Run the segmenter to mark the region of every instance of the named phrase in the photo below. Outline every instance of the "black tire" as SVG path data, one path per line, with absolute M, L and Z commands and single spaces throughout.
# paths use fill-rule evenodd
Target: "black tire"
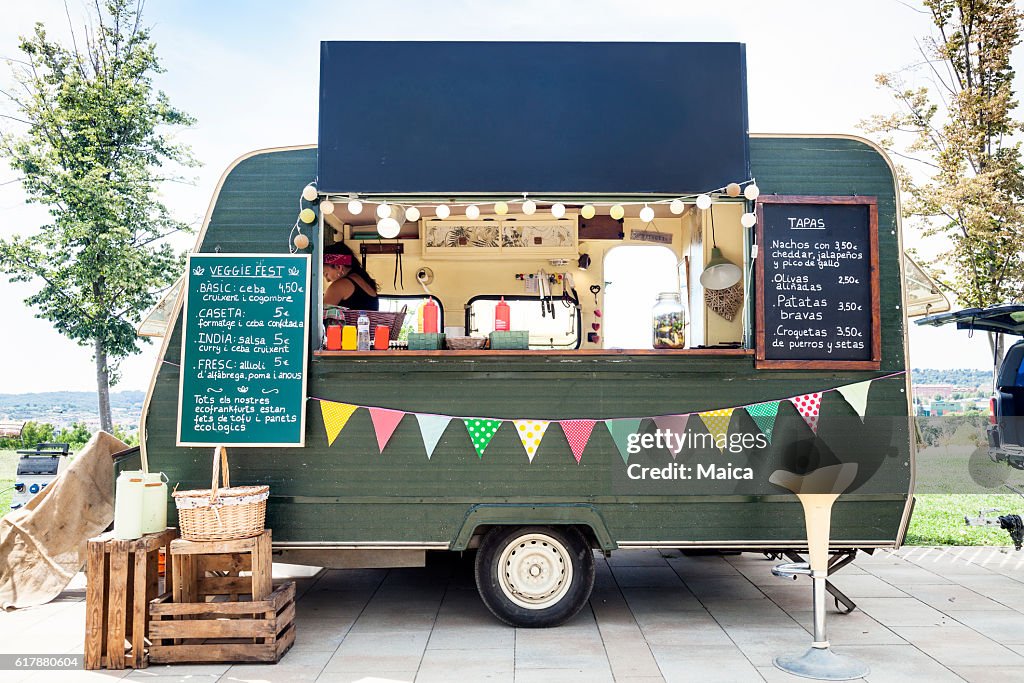
M 478 591 L 484 603 L 497 618 L 512 626 L 534 628 L 558 626 L 574 616 L 588 601 L 594 584 L 595 572 L 593 552 L 583 534 L 575 527 L 545 527 L 541 526 L 511 527 L 500 526 L 492 529 L 486 534 L 477 553 L 475 575 Z

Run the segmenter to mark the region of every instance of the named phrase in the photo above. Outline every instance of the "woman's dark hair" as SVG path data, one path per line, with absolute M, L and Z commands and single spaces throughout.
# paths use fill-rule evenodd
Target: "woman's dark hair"
M 351 272 L 357 274 L 367 282 L 375 291 L 379 291 L 379 286 L 372 276 L 364 269 L 359 258 L 354 253 L 344 242 L 336 242 L 324 248 L 324 254 L 338 254 L 350 256 L 352 260 Z

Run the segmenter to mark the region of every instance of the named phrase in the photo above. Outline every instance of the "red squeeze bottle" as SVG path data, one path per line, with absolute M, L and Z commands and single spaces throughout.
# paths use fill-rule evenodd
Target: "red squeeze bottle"
M 423 314 L 423 333 L 438 333 L 438 314 L 439 312 L 437 304 L 432 299 L 428 299 L 422 308 Z
M 374 345 L 374 349 L 379 350 L 387 350 L 389 347 L 390 327 L 383 325 L 378 325 L 375 330 Z
M 494 331 L 510 331 L 510 306 L 505 302 L 503 296 L 495 308 L 495 312 Z
M 341 339 L 341 325 L 331 325 L 327 327 L 327 350 L 341 350 L 342 346 Z

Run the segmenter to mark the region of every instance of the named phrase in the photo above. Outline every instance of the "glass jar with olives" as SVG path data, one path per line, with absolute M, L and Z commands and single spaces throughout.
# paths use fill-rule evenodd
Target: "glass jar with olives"
M 685 308 L 682 303 L 678 292 L 664 292 L 659 294 L 652 311 L 653 325 L 653 348 L 658 349 L 682 349 L 686 347 L 686 334 L 687 320 Z

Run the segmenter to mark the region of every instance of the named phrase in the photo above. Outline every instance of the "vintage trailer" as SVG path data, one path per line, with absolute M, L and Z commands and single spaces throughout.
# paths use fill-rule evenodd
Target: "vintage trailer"
M 324 43 L 322 60 L 320 145 L 259 150 L 239 158 L 222 176 L 197 243 L 196 254 L 267 256 L 311 253 L 308 333 L 298 445 L 252 445 L 236 432 L 208 442 L 230 444 L 233 483 L 269 483 L 268 523 L 281 559 L 325 566 L 411 566 L 423 563 L 427 551 L 477 551 L 477 586 L 498 617 L 521 626 L 558 624 L 584 605 L 593 582 L 592 548 L 609 553 L 622 548 L 744 549 L 777 553 L 807 548 L 803 516 L 794 495 L 768 480 L 778 469 L 801 474 L 829 464 L 857 463 L 857 476 L 833 508 L 832 551 L 898 547 L 910 518 L 915 454 L 910 436 L 899 207 L 892 165 L 878 147 L 852 136 L 748 135 L 742 45 L 497 43 Z M 387 305 L 417 305 L 430 293 L 443 309 L 444 324 L 487 334 L 498 296 L 513 301 L 513 328 L 531 330 L 530 350 L 326 351 L 322 323 L 321 249 L 342 239 L 363 257 Z M 212 449 L 182 438 L 182 397 L 183 302 L 171 314 L 141 424 L 143 461 L 182 489 L 208 486 Z M 669 277 L 690 310 L 687 349 L 651 349 L 651 298 L 630 286 Z M 565 67 L 487 110 L 487 118 L 461 118 L 475 95 L 519 70 L 554 64 Z M 565 82 L 635 87 L 658 100 L 563 111 Z M 699 283 L 715 247 L 743 271 L 731 299 Z M 542 313 L 529 279 L 540 271 L 571 275 L 576 287 Z M 375 208 L 382 203 L 419 210 L 394 239 L 379 238 Z M 376 108 L 362 85 L 408 95 L 402 102 Z M 473 230 L 510 227 L 520 241 L 491 243 Z M 619 333 L 640 321 L 643 342 L 611 349 Z M 761 192 L 753 202 L 727 185 L 754 186 Z M 393 162 L 388 145 L 407 145 L 408 157 Z M 713 64 L 725 74 L 710 80 L 697 64 Z M 313 209 L 315 222 L 296 220 L 297 207 Z M 550 241 L 551 226 L 567 229 L 567 240 Z M 539 205 L 535 214 L 524 213 L 524 192 Z M 311 182 L 318 187 L 313 201 L 298 199 Z M 626 213 L 619 221 L 607 215 L 617 203 Z M 309 237 L 309 247 L 295 248 L 298 231 Z M 481 210 L 476 220 L 464 216 L 470 203 Z M 436 216 L 440 204 L 452 207 L 447 220 Z M 639 217 L 646 205 L 656 210 L 652 221 Z M 712 199 L 710 209 L 696 208 L 702 194 Z M 357 214 L 347 204 L 356 197 L 365 207 Z M 550 211 L 556 202 L 567 208 L 560 219 Z M 338 74 L 362 74 L 356 84 Z M 431 91 L 444 78 L 456 83 Z

